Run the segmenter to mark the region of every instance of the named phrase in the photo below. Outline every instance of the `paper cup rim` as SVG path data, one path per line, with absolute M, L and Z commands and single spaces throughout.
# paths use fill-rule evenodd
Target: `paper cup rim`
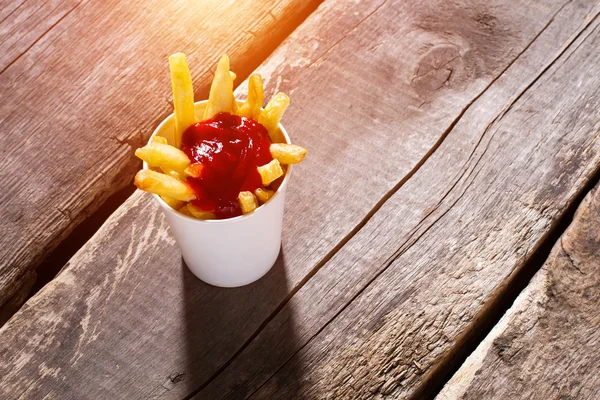
M 230 218 L 220 219 L 202 220 L 187 216 L 170 207 L 159 195 L 153 194 L 152 195 L 164 209 L 178 217 L 186 219 L 201 224 L 222 224 L 233 223 L 242 220 L 251 218 L 269 205 L 272 199 L 279 195 L 283 189 L 284 191 L 291 174 L 292 165 L 288 163 L 283 180 L 273 196 L 265 203 L 261 205 L 251 212 L 246 214 Z M 161 122 L 156 128 L 147 142 L 150 143 L 154 136 L 163 129 L 164 125 L 174 118 L 174 113 L 172 113 Z M 291 140 L 287 132 L 280 122 L 278 126 L 283 136 L 288 144 L 291 144 Z M 204 100 L 193 103 L 196 105 L 208 103 L 208 100 Z M 148 165 L 144 160 L 143 165 L 143 169 L 149 169 Z M 236 102 L 241 103 L 238 99 Z

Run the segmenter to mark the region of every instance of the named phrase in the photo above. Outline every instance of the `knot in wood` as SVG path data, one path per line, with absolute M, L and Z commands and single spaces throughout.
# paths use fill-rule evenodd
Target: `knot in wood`
M 460 53 L 460 49 L 457 45 L 451 44 L 437 44 L 429 48 L 421 57 L 418 61 L 415 67 L 411 81 L 411 85 L 420 97 L 425 98 L 431 97 L 434 92 L 450 85 L 454 82 L 459 81 L 464 72 L 463 59 Z

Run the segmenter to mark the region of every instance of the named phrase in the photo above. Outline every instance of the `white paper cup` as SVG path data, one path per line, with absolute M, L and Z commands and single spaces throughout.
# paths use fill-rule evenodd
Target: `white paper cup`
M 238 287 L 254 282 L 266 274 L 274 264 L 280 251 L 285 194 L 285 189 L 291 173 L 291 165 L 288 165 L 283 179 L 274 196 L 251 213 L 232 218 L 220 220 L 199 220 L 184 215 L 171 208 L 157 195 L 153 195 L 161 206 L 180 249 L 185 262 L 193 274 L 208 284 L 221 287 Z M 174 128 L 174 116 L 170 115 L 158 126 L 152 135 L 164 136 L 172 145 Z M 196 115 L 202 115 L 207 101 L 195 102 Z M 285 129 L 279 124 L 281 142 L 291 143 Z M 149 166 L 144 162 L 144 169 Z

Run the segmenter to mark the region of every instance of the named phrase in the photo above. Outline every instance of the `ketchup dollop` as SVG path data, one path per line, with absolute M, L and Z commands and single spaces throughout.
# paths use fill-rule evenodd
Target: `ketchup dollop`
M 196 197 L 191 203 L 203 211 L 209 211 L 214 213 L 217 219 L 231 218 L 242 214 L 238 199 L 239 191 L 253 191 L 263 187 L 261 177 L 256 168 L 268 163 L 273 159 L 270 152 L 270 138 L 265 127 L 252 119 L 226 113 L 220 113 L 211 119 L 199 122 L 189 127 L 182 135 L 181 149 L 190 158 L 193 167 L 197 163 L 202 165 L 199 179 L 188 177 L 187 181 L 195 191 Z

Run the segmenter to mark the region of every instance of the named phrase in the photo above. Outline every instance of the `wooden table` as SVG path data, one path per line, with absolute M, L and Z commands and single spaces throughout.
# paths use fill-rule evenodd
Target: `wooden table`
M 0 102 L 0 179 L 2 204 L 0 246 L 0 320 L 7 321 L 0 329 L 0 399 L 65 399 L 370 398 L 507 399 L 600 398 L 600 187 L 600 2 L 588 0 L 345 1 L 268 0 L 263 2 L 171 1 L 18 1 L 0 3 Z M 257 283 L 237 289 L 217 289 L 194 278 L 184 264 L 160 210 L 149 194 L 131 191 L 132 174 L 141 166 L 132 153 L 171 110 L 167 56 L 179 50 L 188 54 L 198 100 L 206 97 L 216 59 L 226 51 L 238 76 L 237 97 L 244 98 L 245 79 L 254 69 L 265 77 L 267 96 L 282 90 L 293 99 L 283 121 L 294 142 L 309 148 L 309 156 L 294 172 L 287 194 L 282 249 L 275 267 Z

